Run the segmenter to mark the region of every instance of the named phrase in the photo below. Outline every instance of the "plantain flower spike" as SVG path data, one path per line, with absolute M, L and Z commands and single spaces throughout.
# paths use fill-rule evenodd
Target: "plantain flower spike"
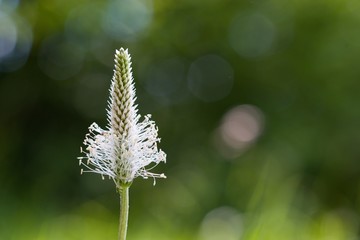
M 110 89 L 110 98 L 108 102 L 107 115 L 108 124 L 107 129 L 103 129 L 94 122 L 89 128 L 89 132 L 85 137 L 84 144 L 87 149 L 81 151 L 86 157 L 79 157 L 79 164 L 85 167 L 80 172 L 92 172 L 101 174 L 103 179 L 106 176 L 113 180 L 119 190 L 121 186 L 130 185 L 136 177 L 140 176 L 145 178 L 152 177 L 155 185 L 155 178 L 166 178 L 165 174 L 157 174 L 148 171 L 161 162 L 166 162 L 166 155 L 163 151 L 158 149 L 157 144 L 161 140 L 158 137 L 158 130 L 154 121 L 150 120 L 151 115 L 146 115 L 141 122 L 137 107 L 135 103 L 136 95 L 132 73 L 131 62 L 131 58 L 127 49 L 120 48 L 115 54 L 115 67 Z

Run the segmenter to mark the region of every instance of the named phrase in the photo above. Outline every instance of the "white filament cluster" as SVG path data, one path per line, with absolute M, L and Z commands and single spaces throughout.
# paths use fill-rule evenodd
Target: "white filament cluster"
M 140 116 L 137 112 L 137 105 L 135 105 L 135 90 L 131 66 L 131 58 L 127 51 L 122 48 L 116 51 L 114 75 L 112 79 L 110 91 L 110 98 L 107 113 L 108 125 L 106 130 L 102 129 L 94 122 L 89 128 L 89 133 L 85 136 L 84 144 L 86 147 L 85 151 L 81 150 L 85 155 L 85 157 L 79 157 L 79 164 L 85 166 L 85 170 L 82 169 L 81 172 L 92 172 L 107 176 L 114 180 L 115 184 L 119 187 L 123 184 L 129 184 L 138 176 L 145 178 L 166 178 L 164 174 L 158 174 L 149 172 L 147 166 L 154 164 L 151 168 L 162 162 L 166 162 L 166 154 L 157 148 L 157 143 L 161 141 L 158 137 L 158 130 L 154 121 L 150 120 L 151 115 L 146 115 L 143 121 L 139 121 Z

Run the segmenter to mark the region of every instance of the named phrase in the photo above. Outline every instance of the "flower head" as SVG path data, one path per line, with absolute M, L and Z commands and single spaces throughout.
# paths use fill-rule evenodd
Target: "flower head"
M 165 178 L 165 174 L 157 174 L 149 172 L 146 166 L 154 163 L 155 167 L 158 163 L 166 161 L 166 154 L 157 148 L 157 143 L 161 141 L 158 137 L 158 130 L 154 121 L 150 120 L 151 115 L 146 115 L 143 121 L 139 121 L 141 116 L 137 112 L 136 97 L 131 65 L 131 58 L 127 50 L 122 49 L 116 50 L 115 57 L 115 65 L 114 74 L 111 82 L 110 95 L 107 111 L 107 118 L 108 122 L 107 129 L 103 129 L 94 122 L 89 128 L 89 133 L 85 136 L 84 144 L 86 147 L 85 151 L 81 150 L 85 155 L 85 157 L 79 157 L 79 164 L 85 166 L 85 169 L 80 172 L 95 172 L 113 179 L 117 187 L 119 187 L 124 184 L 131 184 L 134 179 L 139 176 L 146 178 L 150 177 L 157 178 Z

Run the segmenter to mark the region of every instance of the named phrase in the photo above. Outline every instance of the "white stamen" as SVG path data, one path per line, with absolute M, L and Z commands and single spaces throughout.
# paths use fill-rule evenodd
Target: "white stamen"
M 86 151 L 80 148 L 81 152 L 85 153 L 86 165 L 79 157 L 79 164 L 85 166 L 88 170 L 80 172 L 92 172 L 101 174 L 103 179 L 107 176 L 112 179 L 117 185 L 121 183 L 131 183 L 136 177 L 140 176 L 146 179 L 152 176 L 155 185 L 155 178 L 166 178 L 165 174 L 156 174 L 147 171 L 155 167 L 158 163 L 166 161 L 166 154 L 157 148 L 157 143 L 161 141 L 158 137 L 158 130 L 154 121 L 150 120 L 151 114 L 146 115 L 143 121 L 140 121 L 140 116 L 137 109 L 134 83 L 131 68 L 131 59 L 128 51 L 121 48 L 122 49 L 116 50 L 114 75 L 111 82 L 110 95 L 108 102 L 107 117 L 108 123 L 106 131 L 94 123 L 89 126 L 89 132 L 85 137 L 84 144 L 86 147 Z M 146 167 L 154 162 L 154 166 L 146 170 Z

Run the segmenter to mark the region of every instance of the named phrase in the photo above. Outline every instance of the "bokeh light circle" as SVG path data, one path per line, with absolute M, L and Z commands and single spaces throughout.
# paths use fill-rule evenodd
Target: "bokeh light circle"
M 226 157 L 231 158 L 239 156 L 242 153 L 252 144 L 254 143 L 261 134 L 263 129 L 264 119 L 263 114 L 260 109 L 252 105 L 244 104 L 235 107 L 231 109 L 225 114 L 219 127 L 215 135 L 215 142 L 216 146 L 220 153 Z
M 5 14 L 1 12 L 0 13 L 0 59 L 6 56 L 12 52 L 15 48 L 18 34 L 17 33 L 17 28 L 15 22 Z
M 211 211 L 206 215 L 201 224 L 200 233 L 200 240 L 218 240 L 222 239 L 231 240 L 236 240 L 240 239 L 242 234 L 243 228 L 243 218 L 241 214 L 236 210 L 229 207 L 224 206 L 215 209 Z
M 16 10 L 19 4 L 20 0 L 0 0 L 0 10 L 1 10 L 5 12 L 10 13 Z
M 62 80 L 67 79 L 73 76 L 78 73 L 81 69 L 85 55 L 85 51 L 80 45 L 73 42 L 68 41 L 61 35 L 54 35 L 45 40 L 42 45 L 40 50 L 38 62 L 40 67 L 43 71 L 46 74 L 50 77 L 57 80 Z
M 65 24 L 65 33 L 67 38 L 71 41 L 75 41 L 84 44 L 88 45 L 94 42 L 99 40 L 104 34 L 99 21 L 104 13 L 103 5 L 96 3 L 87 3 L 79 6 L 71 10 L 68 15 Z
M 27 20 L 15 14 L 8 15 L 5 13 L 0 11 L 0 72 L 9 72 L 17 70 L 25 64 L 28 58 L 31 48 L 33 40 L 33 33 L 30 25 Z
M 112 0 L 109 4 L 104 14 L 103 21 L 103 28 L 106 33 L 112 38 L 117 40 L 128 41 L 132 41 L 136 39 L 142 31 L 144 31 L 151 22 L 153 16 L 153 12 L 152 1 L 140 0 Z
M 199 58 L 192 63 L 189 70 L 188 75 L 188 86 L 193 95 L 205 102 L 212 102 L 217 101 L 227 96 L 230 92 L 232 88 L 233 84 L 234 73 L 233 69 L 228 62 L 219 56 L 215 55 L 206 55 Z
M 245 58 L 254 58 L 261 57 L 269 53 L 273 46 L 276 36 L 276 29 L 274 25 L 270 19 L 258 12 L 246 12 L 236 16 L 230 26 L 229 31 L 229 43 L 237 53 L 241 56 Z
M 182 102 L 187 98 L 189 94 L 186 83 L 186 70 L 184 62 L 178 58 L 170 58 L 172 59 L 167 59 L 159 63 L 152 64 L 148 66 L 144 72 L 141 77 L 141 81 L 144 87 L 148 93 L 156 98 L 160 102 L 163 104 L 168 105 L 174 104 Z

